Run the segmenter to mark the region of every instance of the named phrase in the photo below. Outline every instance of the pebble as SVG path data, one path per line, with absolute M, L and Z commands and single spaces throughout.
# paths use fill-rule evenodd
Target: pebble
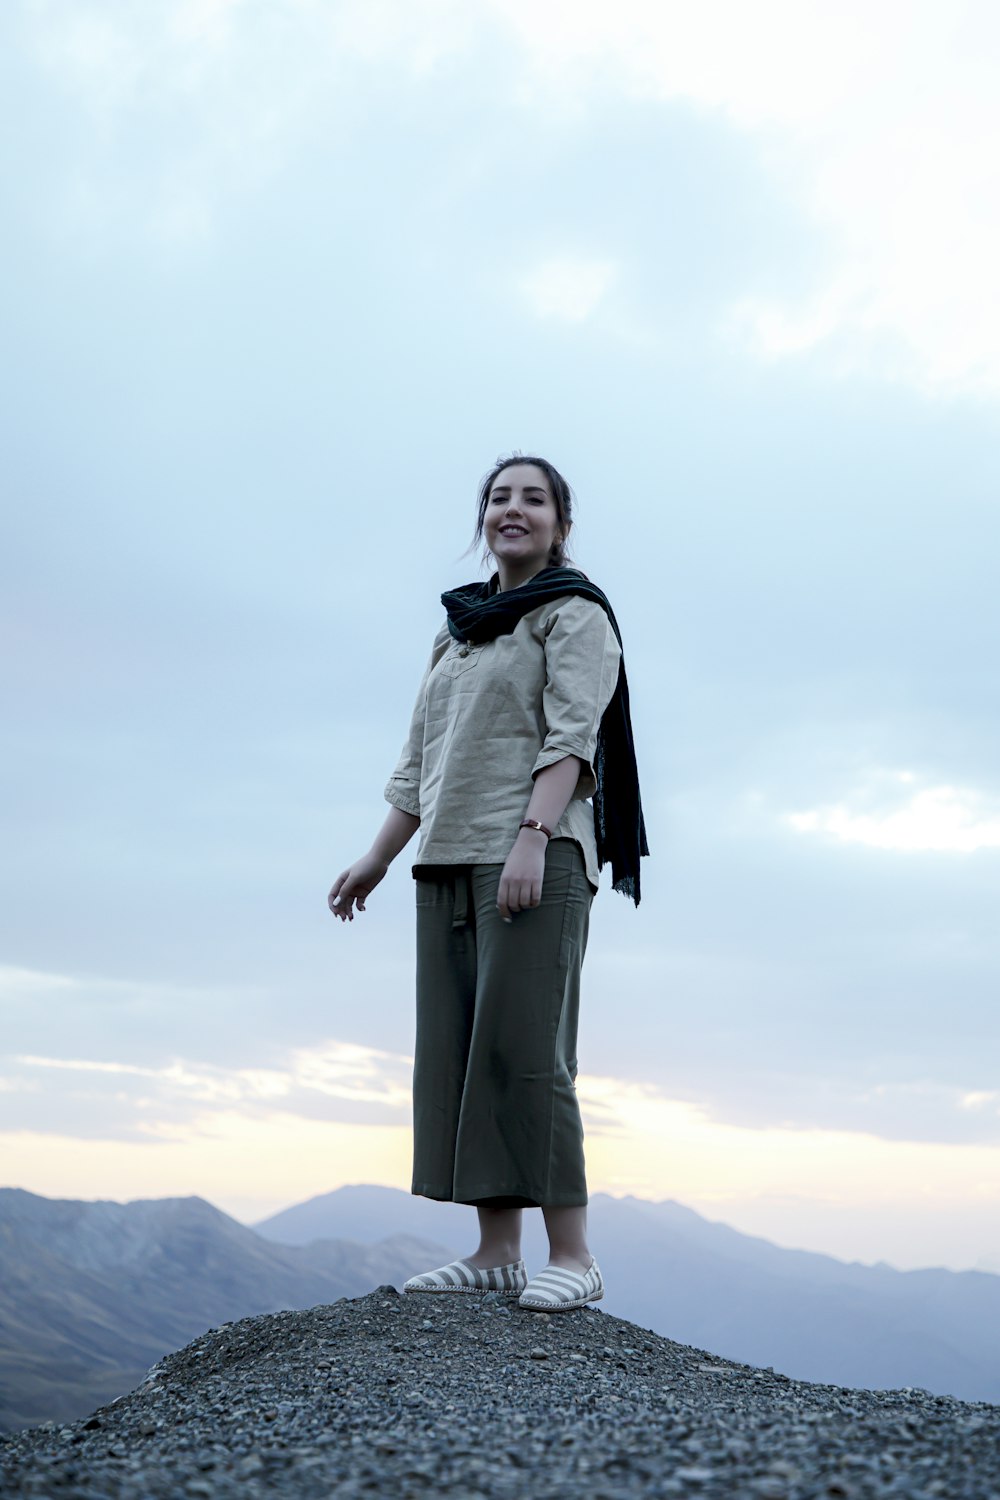
M 766 1475 L 754 1482 L 754 1493 L 758 1500 L 788 1500 L 789 1490 L 787 1483 L 779 1476 L 773 1477 Z
M 159 1363 L 135 1391 L 79 1422 L 0 1436 L 0 1492 L 5 1500 L 185 1500 L 375 1500 L 380 1495 L 468 1500 L 784 1500 L 1000 1500 L 1000 1406 L 960 1401 L 918 1389 L 865 1391 L 788 1379 L 778 1372 L 721 1360 L 592 1309 L 540 1316 L 479 1298 L 402 1296 L 385 1286 L 365 1297 L 243 1320 L 210 1331 Z

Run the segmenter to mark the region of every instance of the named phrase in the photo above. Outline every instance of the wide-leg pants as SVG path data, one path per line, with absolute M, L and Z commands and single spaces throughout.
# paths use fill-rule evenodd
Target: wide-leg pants
M 570 1206 L 587 1204 L 582 1123 L 575 1089 L 580 980 L 593 896 L 580 848 L 573 840 L 559 838 L 547 845 L 541 905 L 515 914 L 510 926 L 501 921 L 496 904 L 502 864 L 417 867 L 417 1010 L 413 1092 L 414 1156 L 412 1193 L 439 1200 L 498 1206 Z

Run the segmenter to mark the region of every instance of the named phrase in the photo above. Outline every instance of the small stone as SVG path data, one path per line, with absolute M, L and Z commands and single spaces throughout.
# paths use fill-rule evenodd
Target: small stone
M 549 1353 L 544 1348 L 536 1347 L 529 1350 L 529 1357 L 538 1360 L 543 1360 L 549 1358 Z
M 275 1407 L 262 1412 L 262 1420 L 266 1422 L 274 1422 L 278 1417 L 279 1413 Z
M 789 1489 L 785 1480 L 779 1475 L 766 1475 L 755 1482 L 754 1487 L 755 1494 L 762 1500 L 787 1500 Z

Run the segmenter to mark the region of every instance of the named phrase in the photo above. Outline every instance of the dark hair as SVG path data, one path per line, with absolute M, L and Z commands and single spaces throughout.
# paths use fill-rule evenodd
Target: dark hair
M 507 457 L 498 459 L 495 465 L 484 477 L 479 487 L 477 498 L 478 507 L 476 528 L 470 550 L 482 540 L 486 510 L 491 489 L 499 474 L 508 467 L 516 465 L 532 465 L 541 469 L 546 476 L 555 505 L 562 539 L 554 541 L 549 558 L 549 565 L 565 566 L 571 562 L 566 543 L 566 535 L 572 522 L 574 497 L 569 483 L 551 463 L 543 458 L 522 454 L 516 451 Z M 489 557 L 488 549 L 483 560 Z

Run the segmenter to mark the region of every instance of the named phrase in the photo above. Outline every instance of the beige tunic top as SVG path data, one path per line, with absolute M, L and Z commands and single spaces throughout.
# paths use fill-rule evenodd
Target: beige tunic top
M 598 603 L 569 594 L 523 615 L 512 633 L 478 645 L 457 643 L 444 625 L 436 637 L 414 709 L 408 740 L 385 790 L 386 801 L 421 819 L 421 837 L 414 875 L 426 864 L 505 863 L 517 836 L 537 772 L 570 754 L 584 762 L 575 792 L 552 835 L 574 839 L 582 848 L 589 882 L 598 889 L 598 873 L 592 795 L 596 787 L 593 760 L 600 721 L 617 684 L 621 651 L 608 617 Z

